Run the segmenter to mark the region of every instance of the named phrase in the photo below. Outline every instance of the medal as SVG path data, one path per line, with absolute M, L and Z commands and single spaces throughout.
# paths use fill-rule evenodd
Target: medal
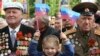
M 0 55 L 0 56 L 4 56 L 2 52 Z
M 5 51 L 4 55 L 7 56 L 8 55 Z
M 95 43 L 96 48 L 97 46 L 98 48 L 98 44 L 99 45 L 97 41 Z
M 25 40 L 28 40 L 27 36 L 26 38 L 25 36 Z
M 79 45 L 80 46 L 81 46 L 80 42 Z
M 20 41 L 17 41 L 17 45 L 19 46 L 20 45 Z
M 10 52 L 12 51 L 8 49 L 8 54 L 12 53 Z
M 73 38 L 72 35 L 69 35 L 69 38 L 72 39 Z
M 6 38 L 5 41 L 8 42 L 8 38 Z
M 6 39 L 8 36 L 8 34 L 5 34 Z
M 31 38 L 28 38 L 28 41 L 31 41 Z
M 8 49 L 9 47 L 7 44 L 6 48 Z
M 78 44 L 78 41 L 75 41 L 75 44 Z

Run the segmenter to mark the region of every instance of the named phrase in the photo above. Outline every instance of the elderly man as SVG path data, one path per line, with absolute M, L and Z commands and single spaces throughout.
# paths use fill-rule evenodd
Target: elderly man
M 91 56 L 92 55 L 96 56 L 100 56 L 100 30 L 98 28 L 100 27 L 96 28 L 94 27 L 95 21 L 94 15 L 98 9 L 96 5 L 92 3 L 88 2 L 84 2 L 84 3 L 77 4 L 73 9 L 75 11 L 80 13 L 81 14 L 78 20 L 77 19 L 77 23 L 78 27 L 75 29 L 67 31 L 66 34 L 75 47 L 75 56 Z
M 13 55 L 18 56 L 16 55 L 20 53 L 18 52 L 21 52 L 20 55 L 27 55 L 27 53 L 25 52 L 26 53 L 22 52 L 24 51 L 18 51 L 22 49 L 23 50 L 24 47 L 25 51 L 28 51 L 27 50 L 28 42 L 32 36 L 35 31 L 34 29 L 29 27 L 22 24 L 21 25 L 21 21 L 23 17 L 22 14 L 23 16 L 23 7 L 21 3 L 17 2 L 9 2 L 5 4 L 4 5 L 5 17 L 6 21 L 8 24 L 9 25 L 0 30 L 0 33 L 2 37 L 0 37 L 0 47 L 2 47 L 0 50 L 0 56 L 2 55 L 3 56 L 8 56 L 10 53 L 11 56 L 15 56 Z M 3 43 L 4 42 L 6 43 Z M 27 44 L 24 44 L 25 43 Z

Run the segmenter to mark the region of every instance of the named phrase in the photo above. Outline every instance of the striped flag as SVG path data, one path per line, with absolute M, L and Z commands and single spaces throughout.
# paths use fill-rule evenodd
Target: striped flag
M 47 15 L 50 9 L 48 5 L 46 4 L 35 4 L 35 16 L 38 17 L 44 16 Z
M 0 0 L 0 10 L 2 7 L 2 0 Z
M 62 20 L 68 20 L 66 19 L 70 20 L 70 24 L 74 24 L 78 18 L 79 18 L 80 14 L 69 9 L 64 7 L 61 7 L 60 12 L 61 12 L 61 16 Z
M 68 19 L 66 18 L 71 18 L 73 20 L 77 20 L 79 18 L 80 14 L 81 13 L 78 13 L 67 8 L 63 7 L 60 9 L 61 15 L 63 20 L 63 18 L 64 18 Z
M 62 6 L 60 10 L 61 16 L 61 17 L 64 21 L 65 20 L 69 18 L 69 11 L 68 13 L 69 10 L 67 8 L 63 7 Z

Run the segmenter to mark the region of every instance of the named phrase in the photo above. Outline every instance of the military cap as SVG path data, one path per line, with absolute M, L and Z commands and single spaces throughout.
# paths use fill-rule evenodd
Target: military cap
M 7 2 L 6 4 L 5 2 L 3 9 L 5 10 L 9 8 L 15 8 L 19 9 L 23 11 L 24 10 L 23 5 L 19 2 Z
M 82 2 L 84 3 L 80 3 L 73 7 L 72 10 L 77 12 L 81 14 L 82 15 L 86 16 L 90 16 L 94 14 L 95 14 L 98 9 L 98 6 L 97 8 L 96 4 L 89 2 Z

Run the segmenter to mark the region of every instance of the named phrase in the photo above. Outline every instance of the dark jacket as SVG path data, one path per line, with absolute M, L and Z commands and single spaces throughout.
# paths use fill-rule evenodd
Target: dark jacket
M 9 49 L 12 51 L 10 52 L 15 52 L 17 48 L 17 40 L 16 40 L 13 48 L 12 44 L 12 40 L 11 42 L 10 34 L 8 26 L 4 27 L 4 28 L 0 30 L 0 33 L 3 33 L 8 34 L 8 43 Z M 33 33 L 36 31 L 34 29 L 22 24 L 21 25 L 19 31 L 21 31 L 23 34 L 24 35 L 28 33 L 31 33 L 33 36 Z

